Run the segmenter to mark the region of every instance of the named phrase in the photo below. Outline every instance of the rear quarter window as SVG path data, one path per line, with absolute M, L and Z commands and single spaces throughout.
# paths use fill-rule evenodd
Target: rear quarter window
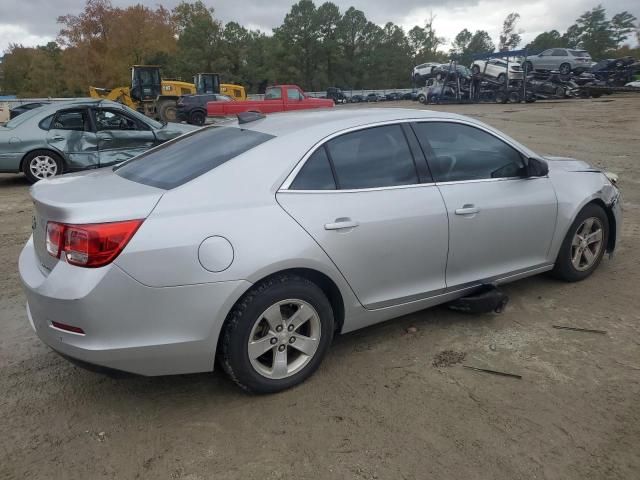
M 234 127 L 206 127 L 166 143 L 115 167 L 116 174 L 129 180 L 163 189 L 171 189 L 179 186 L 213 169 L 274 137 L 265 133 Z

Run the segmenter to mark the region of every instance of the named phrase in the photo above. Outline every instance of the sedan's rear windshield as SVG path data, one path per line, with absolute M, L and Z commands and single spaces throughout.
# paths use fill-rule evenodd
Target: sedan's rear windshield
M 132 181 L 164 189 L 171 189 L 181 185 L 211 170 L 274 137 L 265 133 L 234 127 L 206 127 L 166 143 L 115 167 L 116 173 L 122 177 Z

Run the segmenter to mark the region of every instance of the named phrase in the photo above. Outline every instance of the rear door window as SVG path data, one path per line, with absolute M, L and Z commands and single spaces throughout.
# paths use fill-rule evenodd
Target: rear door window
M 324 146 L 316 150 L 307 161 L 291 185 L 291 190 L 336 190 L 336 185 L 328 157 Z
M 234 127 L 206 127 L 173 140 L 140 155 L 114 168 L 117 174 L 124 178 L 140 183 L 164 189 L 171 189 L 181 185 L 207 172 L 274 137 L 265 133 Z
M 88 118 L 87 111 L 84 109 L 79 109 L 77 110 L 70 110 L 60 111 L 54 116 L 52 124 L 50 126 L 51 129 L 65 130 L 86 131 L 91 130 Z
M 356 189 L 418 184 L 419 182 L 413 157 L 400 125 L 389 125 L 362 130 L 340 136 L 327 142 L 327 150 L 335 171 L 338 187 L 342 189 Z
M 567 54 L 566 50 L 562 49 L 554 49 L 552 55 L 555 56 L 567 56 Z

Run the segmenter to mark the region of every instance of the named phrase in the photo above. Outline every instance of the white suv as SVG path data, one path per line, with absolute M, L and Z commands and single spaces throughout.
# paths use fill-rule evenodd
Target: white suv
M 507 65 L 509 69 L 508 73 L 509 79 L 523 79 L 523 74 L 522 69 L 519 63 L 511 62 L 497 58 L 487 60 L 477 60 L 472 64 L 471 69 L 473 74 L 483 73 L 488 76 L 497 79 L 500 83 L 504 82 L 507 69 Z

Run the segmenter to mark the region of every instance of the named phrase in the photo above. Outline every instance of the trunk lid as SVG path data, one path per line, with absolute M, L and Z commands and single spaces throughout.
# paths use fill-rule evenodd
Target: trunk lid
M 113 173 L 111 167 L 97 170 L 68 175 L 36 183 L 31 189 L 30 193 L 34 203 L 34 215 L 32 223 L 34 246 L 42 266 L 49 272 L 59 261 L 46 251 L 46 226 L 48 221 L 77 224 L 102 223 L 146 218 L 151 212 L 162 196 L 165 190 L 127 180 Z

